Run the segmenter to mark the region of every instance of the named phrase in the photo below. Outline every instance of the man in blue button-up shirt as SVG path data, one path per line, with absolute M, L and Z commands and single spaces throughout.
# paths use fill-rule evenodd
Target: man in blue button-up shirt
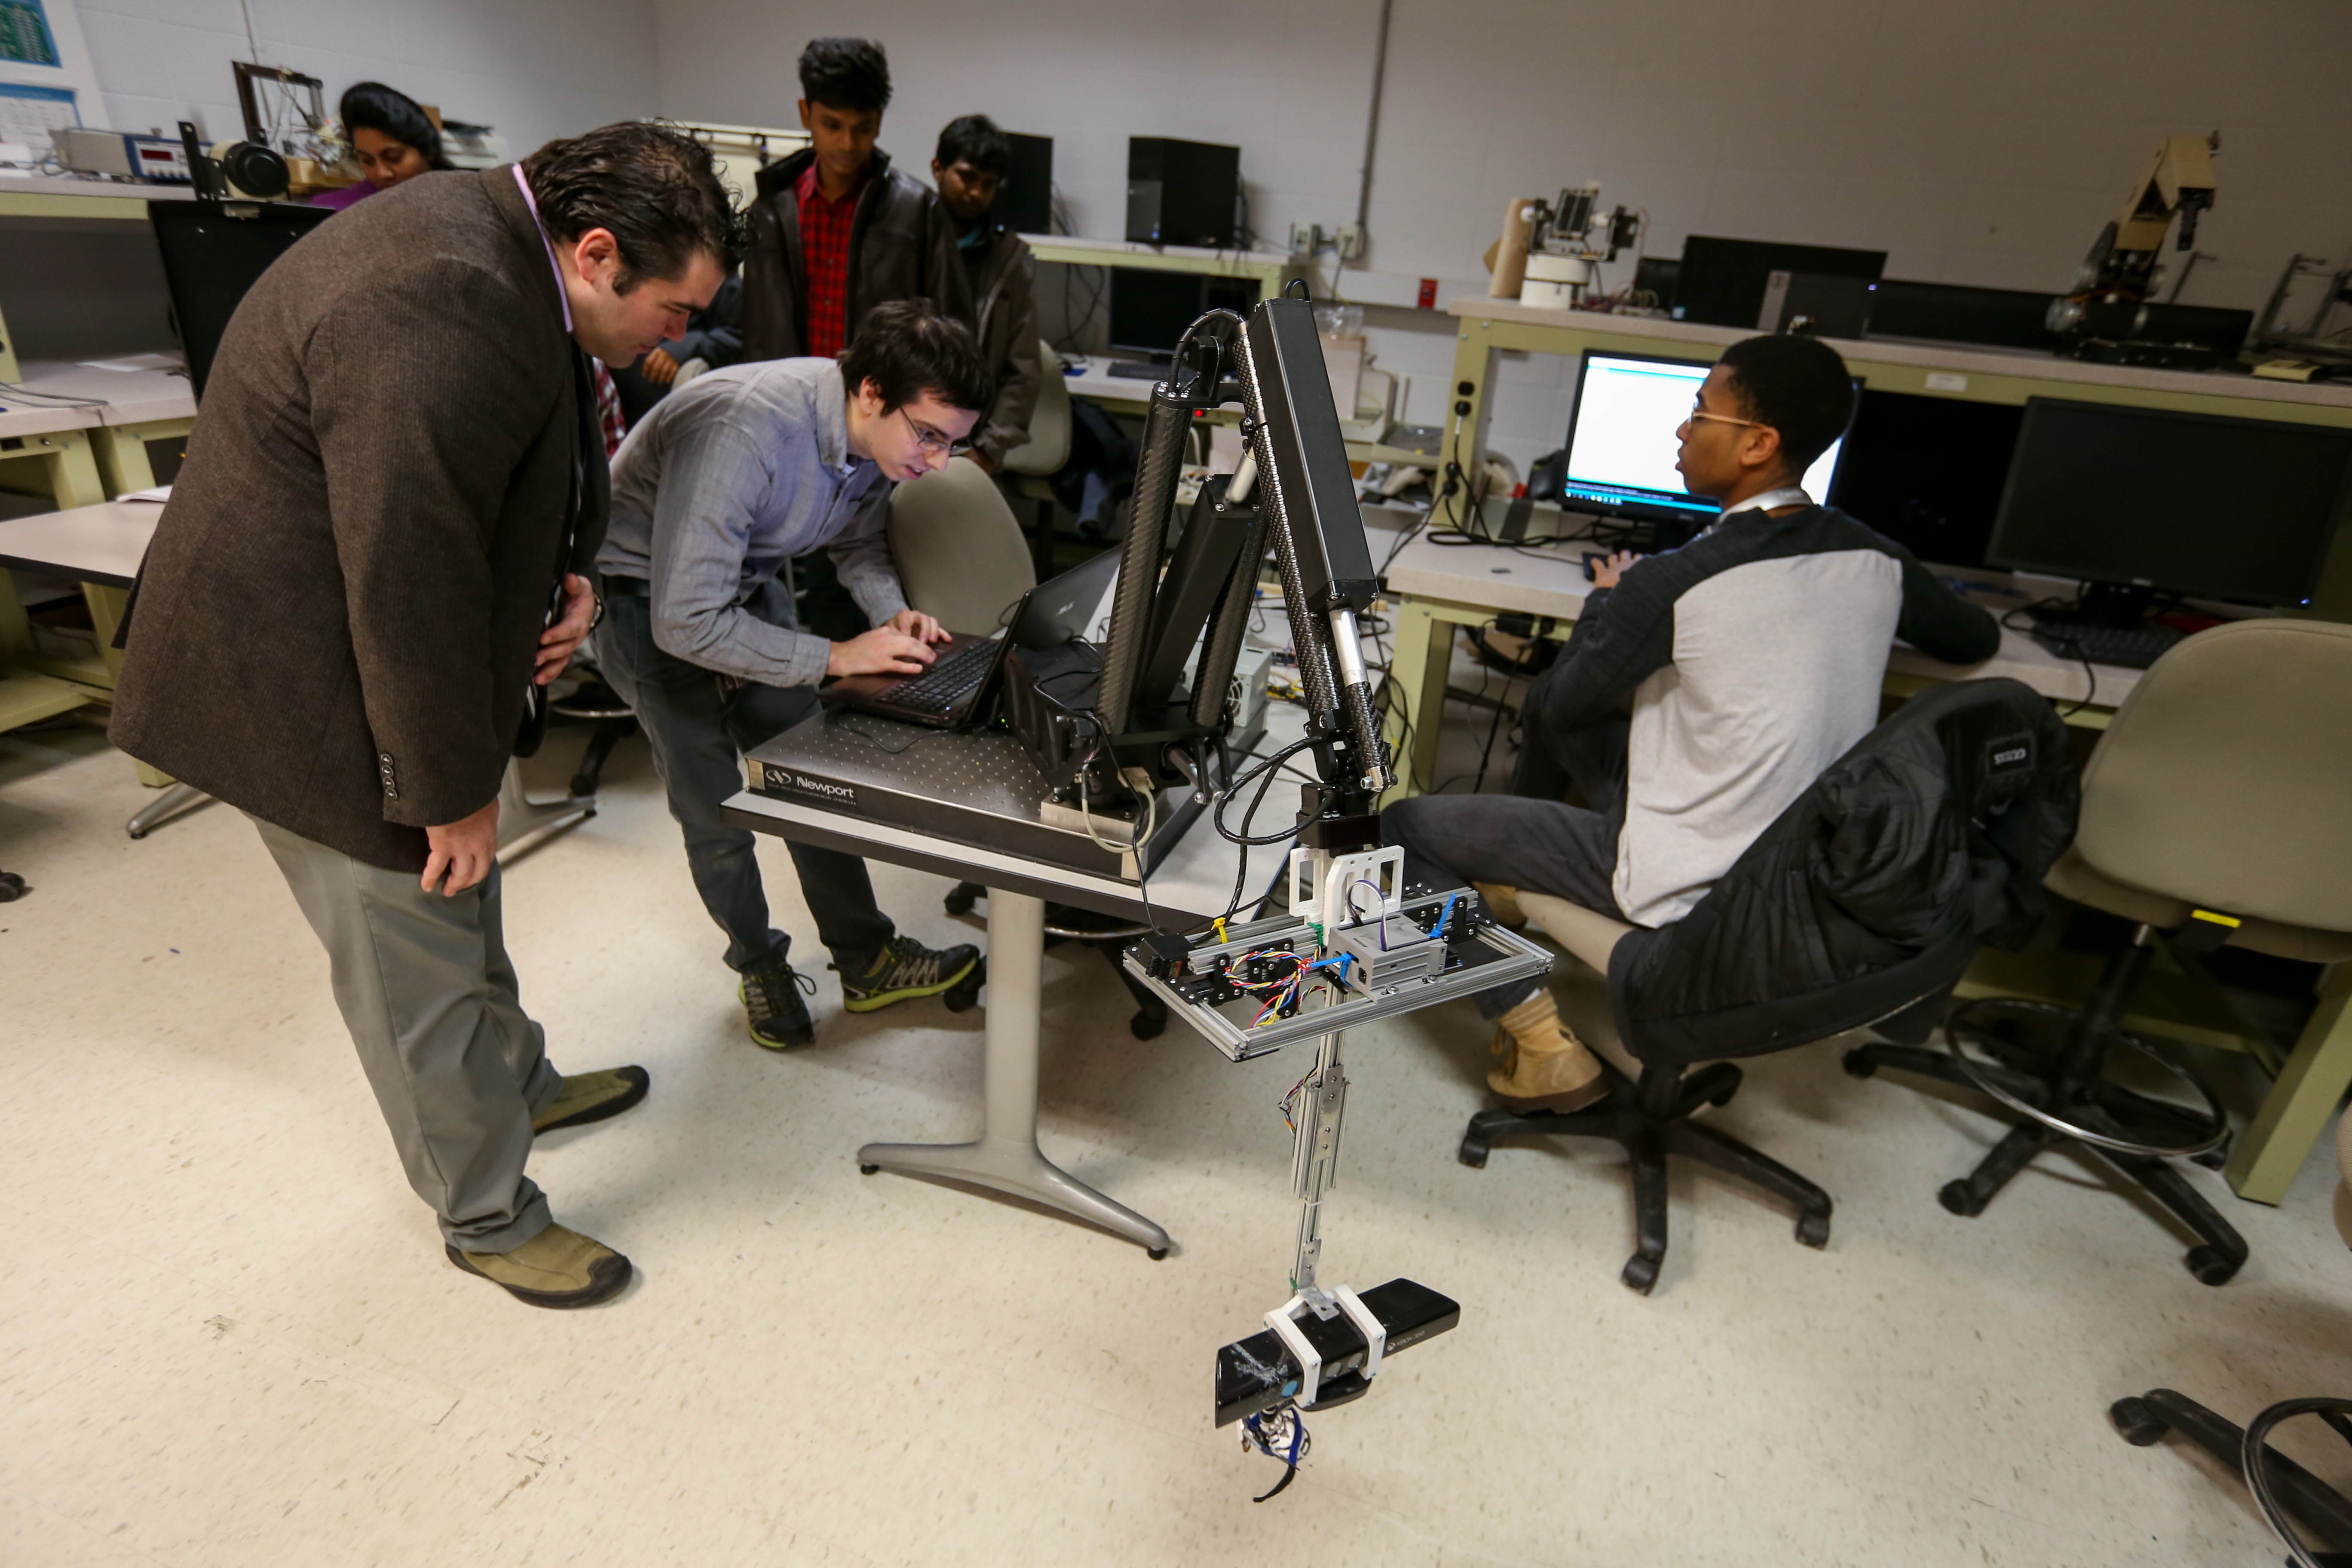
M 789 359 L 745 364 L 704 375 L 662 401 L 631 435 L 614 460 L 612 515 L 597 565 L 605 581 L 609 614 L 595 636 L 598 665 L 645 727 L 705 906 L 724 931 L 754 1041 L 772 1049 L 807 1044 L 814 1035 L 802 991 L 814 989 L 788 962 L 789 936 L 772 928 L 751 832 L 723 823 L 719 805 L 741 786 L 740 757 L 814 710 L 817 682 L 832 675 L 920 672 L 946 636 L 934 618 L 907 607 L 883 531 L 891 489 L 945 466 L 989 405 L 989 380 L 968 327 L 919 301 L 878 306 L 840 360 Z M 878 909 L 863 859 L 794 841 L 789 849 L 851 1012 L 945 992 L 970 974 L 980 955 L 972 945 L 933 951 L 901 934 Z M 798 627 L 782 572 L 787 561 L 823 547 L 873 627 L 838 643 Z

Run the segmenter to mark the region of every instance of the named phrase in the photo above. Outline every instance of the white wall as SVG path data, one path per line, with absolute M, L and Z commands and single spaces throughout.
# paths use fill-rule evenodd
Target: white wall
M 1885 248 L 1891 276 L 2019 288 L 2059 289 L 2165 132 L 2222 130 L 2219 202 L 2198 243 L 2221 259 L 2200 264 L 2183 300 L 2257 309 L 2291 251 L 2342 257 L 2352 244 L 2352 8 L 2336 0 L 2245 0 L 2223 9 L 2181 0 L 1806 0 L 1773 6 L 1759 0 L 1396 0 L 1372 206 L 1370 266 L 1389 275 L 1472 278 L 1507 199 L 1597 178 L 1607 200 L 1647 208 L 1655 248 L 1674 255 L 1690 232 Z M 1290 223 L 1352 220 L 1377 1 L 1056 0 L 980 10 L 939 0 L 873 0 L 851 13 L 743 0 L 654 0 L 662 111 L 686 117 L 792 124 L 796 52 L 813 33 L 856 28 L 889 47 L 898 90 L 882 142 L 902 158 L 924 164 L 940 125 L 973 110 L 1055 141 L 1056 176 L 1081 232 L 1116 235 L 1123 216 L 1125 138 L 1157 133 L 1239 143 L 1256 228 L 1280 244 Z M 1567 417 L 1560 362 L 1538 359 L 1507 368 L 1495 444 L 1521 459 L 1557 445 Z M 1407 310 L 1373 311 L 1381 363 L 1414 375 L 1412 418 L 1439 419 L 1453 344 L 1447 322 Z
M 359 79 L 382 79 L 454 119 L 494 124 L 517 157 L 555 136 L 656 111 L 656 89 L 652 0 L 248 0 L 255 31 L 266 64 L 289 66 L 323 79 L 330 112 L 342 89 Z M 191 117 L 214 140 L 242 133 L 230 61 L 253 58 L 238 0 L 79 0 L 77 8 L 106 103 L 109 128 L 142 132 Z

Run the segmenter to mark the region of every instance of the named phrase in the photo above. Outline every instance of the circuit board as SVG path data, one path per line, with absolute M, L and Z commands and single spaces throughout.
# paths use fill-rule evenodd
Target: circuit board
M 1482 990 L 1549 969 L 1549 953 L 1498 925 L 1474 889 L 1412 888 L 1395 915 L 1352 930 L 1377 931 L 1381 946 L 1396 944 L 1402 927 L 1406 947 L 1436 939 L 1441 955 L 1409 979 L 1381 983 L 1326 939 L 1337 935 L 1293 916 L 1220 927 L 1196 938 L 1150 938 L 1127 949 L 1124 964 L 1222 1050 L 1237 1060 L 1272 1051 L 1286 1042 Z

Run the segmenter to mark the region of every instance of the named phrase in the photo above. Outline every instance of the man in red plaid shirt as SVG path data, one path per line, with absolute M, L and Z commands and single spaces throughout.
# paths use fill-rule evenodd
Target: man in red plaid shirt
M 973 309 L 965 271 L 956 257 L 954 222 L 930 189 L 892 165 L 875 144 L 891 90 L 886 57 L 880 45 L 863 39 L 819 38 L 808 45 L 798 64 L 804 96 L 798 108 L 813 146 L 761 171 L 756 181 L 752 243 L 743 277 L 745 358 L 752 361 L 791 357 L 836 357 L 873 307 L 896 299 L 921 299 L 972 325 Z

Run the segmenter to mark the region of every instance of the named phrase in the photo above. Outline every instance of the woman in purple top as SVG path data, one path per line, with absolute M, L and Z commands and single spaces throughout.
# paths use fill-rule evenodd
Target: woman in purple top
M 357 184 L 315 195 L 310 204 L 339 210 L 425 172 L 454 168 L 443 153 L 439 132 L 415 100 L 383 84 L 363 80 L 346 90 L 340 102 L 341 118 L 365 177 Z

